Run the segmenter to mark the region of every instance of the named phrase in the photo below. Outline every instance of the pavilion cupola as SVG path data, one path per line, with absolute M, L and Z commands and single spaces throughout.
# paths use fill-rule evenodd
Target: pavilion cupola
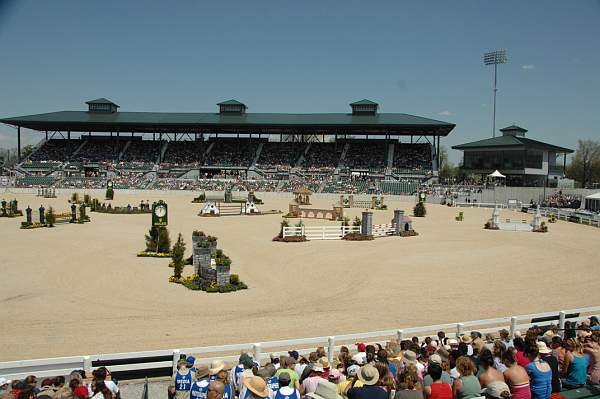
M 246 105 L 234 99 L 226 101 L 217 104 L 219 107 L 219 113 L 234 114 L 244 114 L 247 108 Z
M 88 104 L 88 112 L 95 113 L 114 113 L 118 112 L 119 106 L 111 101 L 105 98 L 100 98 L 95 100 L 87 101 L 86 104 Z
M 512 125 L 499 130 L 502 132 L 503 136 L 517 136 L 524 137 L 526 132 L 528 131 L 528 130 L 521 127 L 514 125 Z
M 352 115 L 373 115 L 377 114 L 378 104 L 372 101 L 366 99 L 362 99 L 364 100 L 357 101 L 350 104 L 352 111 Z

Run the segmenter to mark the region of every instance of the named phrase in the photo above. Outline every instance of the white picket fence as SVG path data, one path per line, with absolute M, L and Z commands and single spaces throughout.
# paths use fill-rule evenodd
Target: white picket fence
M 470 202 L 469 203 L 465 202 L 454 202 L 454 206 L 456 207 L 460 207 L 481 208 L 493 208 L 496 206 L 499 208 L 507 208 L 507 205 L 500 203 L 495 204 L 495 203 Z
M 350 233 L 360 233 L 360 226 L 299 226 L 301 227 L 292 226 L 283 228 L 283 234 L 284 238 L 289 237 L 304 236 L 309 240 L 337 240 L 341 239 L 346 235 Z
M 447 336 L 454 334 L 458 336 L 469 331 L 478 331 L 484 334 L 497 331 L 501 328 L 507 328 L 512 336 L 517 329 L 523 331 L 534 325 L 543 326 L 553 323 L 558 325 L 560 329 L 564 328 L 566 320 L 573 321 L 581 321 L 600 313 L 600 306 L 549 312 L 454 323 L 448 323 L 417 327 L 411 327 L 341 335 L 252 343 L 248 343 L 139 352 L 104 354 L 3 362 L 0 362 L 0 375 L 10 379 L 19 379 L 33 374 L 39 378 L 69 374 L 72 370 L 79 369 L 91 372 L 97 362 L 102 362 L 113 372 L 117 372 L 166 368 L 174 370 L 181 354 L 196 355 L 200 364 L 210 364 L 213 360 L 220 359 L 226 362 L 236 362 L 241 351 L 252 352 L 255 359 L 267 359 L 269 354 L 278 354 L 294 349 L 303 354 L 311 352 L 318 346 L 327 347 L 328 355 L 331 362 L 342 344 L 351 345 L 355 342 L 363 342 L 367 343 L 382 342 L 394 338 L 401 340 L 416 336 L 421 337 L 435 335 L 437 331 L 444 330 Z M 532 323 L 532 319 L 552 318 L 548 320 Z M 169 359 L 156 361 L 156 357 L 163 357 Z
M 372 235 L 376 237 L 385 236 L 393 234 L 395 231 L 395 227 L 391 224 L 381 224 L 377 225 L 373 225 L 372 231 Z
M 600 220 L 585 216 L 572 214 L 572 212 L 567 211 L 563 211 L 559 209 L 546 209 L 540 209 L 541 216 L 548 217 L 552 214 L 554 214 L 558 220 L 571 221 L 569 216 L 574 216 L 578 218 L 579 222 L 578 223 L 596 227 L 600 227 Z M 529 208 L 527 213 L 535 213 L 535 208 Z

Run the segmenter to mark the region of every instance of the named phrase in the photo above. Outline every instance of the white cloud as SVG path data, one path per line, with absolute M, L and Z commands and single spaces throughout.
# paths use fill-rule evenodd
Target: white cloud
M 531 70 L 535 69 L 535 65 L 531 64 L 525 64 L 527 65 L 522 65 L 522 69 L 525 70 Z
M 453 113 L 447 110 L 445 110 L 441 112 L 437 115 L 447 116 L 449 116 L 453 115 Z

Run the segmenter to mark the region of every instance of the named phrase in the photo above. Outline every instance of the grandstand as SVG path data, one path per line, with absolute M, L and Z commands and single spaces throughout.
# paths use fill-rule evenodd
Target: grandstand
M 405 114 L 378 114 L 378 104 L 365 100 L 350 104 L 353 112 L 346 114 L 248 114 L 245 105 L 234 100 L 219 104 L 219 113 L 172 113 L 120 112 L 117 105 L 104 98 L 87 102 L 89 111 L 66 111 L 1 119 L 5 123 L 16 126 L 19 138 L 23 127 L 44 132 L 46 136 L 27 159 L 22 159 L 16 169 L 19 184 L 27 186 L 42 184 L 60 187 L 95 187 L 109 177 L 117 183 L 115 187 L 173 189 L 193 187 L 206 188 L 214 185 L 199 178 L 228 179 L 244 186 L 287 191 L 302 184 L 317 192 L 371 193 L 383 188 L 391 193 L 412 191 L 415 186 L 437 176 L 440 138 L 448 135 L 455 128 L 453 124 Z M 47 179 L 23 179 L 35 176 Z

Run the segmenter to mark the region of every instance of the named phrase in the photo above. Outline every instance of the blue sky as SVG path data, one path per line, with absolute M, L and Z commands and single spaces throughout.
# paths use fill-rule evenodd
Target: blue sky
M 365 97 L 381 103 L 381 112 L 403 112 L 457 123 L 456 129 L 442 143 L 448 146 L 491 136 L 492 68 L 483 66 L 482 53 L 497 48 L 507 48 L 509 62 L 499 69 L 497 128 L 515 123 L 529 129 L 528 137 L 574 148 L 579 137 L 600 140 L 600 1 L 411 1 L 234 1 L 60 1 L 0 0 L 0 117 L 57 111 L 84 109 L 84 101 L 103 96 L 118 103 L 123 111 L 159 111 L 212 112 L 216 102 L 234 97 L 248 104 L 250 112 L 348 112 L 348 103 Z M 0 147 L 15 147 L 14 129 L 0 124 Z M 22 141 L 34 144 L 41 136 L 26 131 Z M 450 150 L 451 160 L 458 161 L 460 153 Z

